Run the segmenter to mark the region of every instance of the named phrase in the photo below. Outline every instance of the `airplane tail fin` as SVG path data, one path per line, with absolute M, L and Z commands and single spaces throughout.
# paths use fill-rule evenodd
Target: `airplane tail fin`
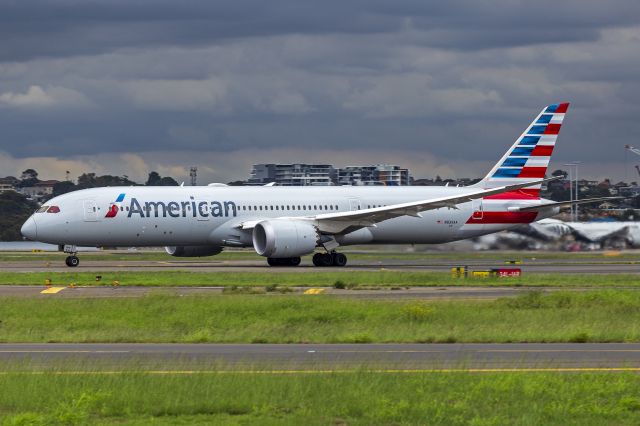
M 498 162 L 484 178 L 473 186 L 488 189 L 506 185 L 526 182 L 540 179 L 545 176 L 550 158 L 565 115 L 570 103 L 551 104 L 543 109 Z M 487 198 L 516 199 L 539 199 L 540 185 L 516 191 L 492 196 Z

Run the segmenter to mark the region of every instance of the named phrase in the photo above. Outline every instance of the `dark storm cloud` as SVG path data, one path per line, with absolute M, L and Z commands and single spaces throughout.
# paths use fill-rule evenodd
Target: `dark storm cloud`
M 168 45 L 198 45 L 238 38 L 290 34 L 367 33 L 393 32 L 407 25 L 424 32 L 422 42 L 431 46 L 459 49 L 476 49 L 566 41 L 594 40 L 602 27 L 636 23 L 640 5 L 632 1 L 586 2 L 577 0 L 564 2 L 548 1 L 525 2 L 511 1 L 474 1 L 427 2 L 420 0 L 397 2 L 364 0 L 358 1 L 328 0 L 322 2 L 293 0 L 266 1 L 258 0 L 239 0 L 231 2 L 208 1 L 132 1 L 114 0 L 101 2 L 73 1 L 42 1 L 4 2 L 0 7 L 0 61 L 25 60 L 33 57 L 95 54 L 119 48 Z
M 117 1 L 17 1 L 0 3 L 0 165 L 3 154 L 23 158 L 46 156 L 69 158 L 80 155 L 163 152 L 170 166 L 173 152 L 198 158 L 212 152 L 221 163 L 228 153 L 290 149 L 336 151 L 336 162 L 340 163 L 340 149 L 380 152 L 381 162 L 401 152 L 406 158 L 423 151 L 448 164 L 495 160 L 545 103 L 568 100 L 574 103 L 556 151 L 558 160 L 579 156 L 583 161 L 617 161 L 624 156 L 620 147 L 640 131 L 638 120 L 640 89 L 640 2 L 628 0 L 603 2 L 579 0 L 522 2 L 513 0 L 428 2 L 423 0 L 395 1 L 294 0 L 194 1 Z

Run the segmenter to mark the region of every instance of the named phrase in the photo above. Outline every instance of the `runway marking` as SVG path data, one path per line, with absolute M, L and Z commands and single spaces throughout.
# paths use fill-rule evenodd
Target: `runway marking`
M 54 294 L 59 292 L 65 289 L 67 287 L 50 287 L 40 292 L 42 294 Z
M 326 288 L 312 288 L 307 290 L 303 293 L 306 295 L 314 295 L 321 294 L 326 291 Z
M 383 374 L 440 374 L 463 373 L 530 373 L 553 372 L 635 372 L 640 373 L 640 367 L 560 367 L 558 368 L 480 368 L 430 369 L 394 369 L 372 370 L 343 369 L 327 370 L 145 370 L 139 371 L 133 370 L 111 371 L 0 371 L 0 375 L 112 375 L 133 374 L 156 375 L 179 375 L 218 374 L 263 375 L 286 375 L 343 374 L 360 374 L 364 373 Z

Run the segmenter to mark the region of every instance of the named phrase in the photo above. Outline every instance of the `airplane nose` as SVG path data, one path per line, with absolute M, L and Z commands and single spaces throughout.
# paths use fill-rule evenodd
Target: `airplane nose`
M 35 241 L 37 237 L 37 226 L 35 220 L 33 216 L 31 216 L 23 225 L 21 229 L 21 231 L 22 235 L 31 240 Z

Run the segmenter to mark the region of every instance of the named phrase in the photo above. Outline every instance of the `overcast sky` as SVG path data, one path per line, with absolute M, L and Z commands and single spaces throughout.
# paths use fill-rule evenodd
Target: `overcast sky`
M 253 162 L 330 162 L 336 165 L 394 163 L 410 167 L 415 177 L 473 177 L 485 174 L 546 103 L 572 102 L 550 167 L 557 168 L 569 160 L 582 160 L 581 175 L 593 177 L 636 178 L 633 166 L 640 158 L 624 152 L 624 144 L 640 144 L 640 4 L 637 0 L 507 1 L 344 0 L 154 1 L 113 0 L 36 1 L 9 0 L 0 2 L 0 176 L 18 174 L 27 167 L 37 168 L 43 178 L 63 179 L 65 169 L 76 176 L 84 172 L 123 174 L 142 181 L 151 169 L 188 181 L 188 167 L 199 166 L 199 184 L 247 178 Z

